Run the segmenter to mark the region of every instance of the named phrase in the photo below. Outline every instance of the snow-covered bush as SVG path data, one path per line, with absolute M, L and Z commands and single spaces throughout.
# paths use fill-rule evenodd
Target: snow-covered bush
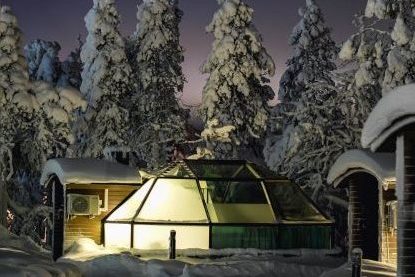
M 180 35 L 179 26 L 183 12 L 178 8 L 178 1 L 162 0 L 145 0 L 138 8 L 137 16 L 138 22 L 135 33 L 130 44 L 130 52 L 134 57 L 132 64 L 135 73 L 136 91 L 132 97 L 131 114 L 131 148 L 137 154 L 139 158 L 146 161 L 148 166 L 154 168 L 162 165 L 172 159 L 174 147 L 185 140 L 185 132 L 186 112 L 180 105 L 177 96 L 182 90 L 185 81 L 181 66 L 183 59 L 183 50 L 179 42 Z
M 81 145 L 80 151 L 83 155 L 103 158 L 103 151 L 106 147 L 123 146 L 127 144 L 126 139 L 127 135 L 128 111 L 121 105 L 130 91 L 130 79 L 131 69 L 127 61 L 125 52 L 124 41 L 118 29 L 120 19 L 113 0 L 94 0 L 93 8 L 88 13 L 85 18 L 88 35 L 81 51 L 81 58 L 83 65 L 81 91 L 90 105 L 90 107 L 85 118 L 87 125 L 85 144 Z
M 254 10 L 239 0 L 225 0 L 219 1 L 220 9 L 214 14 L 212 22 L 207 26 L 207 31 L 213 34 L 215 39 L 210 55 L 202 68 L 202 72 L 210 75 L 203 90 L 202 109 L 203 120 L 207 129 L 211 129 L 211 122 L 215 122 L 215 127 L 220 129 L 226 126 L 233 126 L 228 135 L 229 140 L 225 141 L 219 140 L 206 140 L 207 148 L 214 153 L 215 158 L 242 158 L 245 151 L 255 145 L 261 144 L 269 116 L 269 110 L 268 101 L 274 97 L 274 91 L 267 85 L 269 77 L 274 75 L 275 67 L 272 59 L 268 54 L 263 46 L 261 37 L 252 22 Z

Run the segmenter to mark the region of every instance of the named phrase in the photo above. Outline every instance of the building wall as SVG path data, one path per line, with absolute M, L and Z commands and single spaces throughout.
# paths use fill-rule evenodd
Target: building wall
M 70 216 L 66 215 L 64 233 L 64 249 L 66 249 L 76 240 L 80 238 L 89 238 L 94 240 L 98 244 L 102 244 L 101 220 L 119 204 L 129 195 L 134 191 L 138 189 L 138 186 L 130 185 L 115 185 L 105 184 L 77 185 L 73 184 L 71 185 L 67 185 L 66 190 L 66 195 L 70 193 L 90 195 L 99 195 L 100 200 L 104 200 L 105 189 L 108 189 L 108 211 L 102 213 L 98 216 L 93 217 L 85 216 Z
M 382 205 L 383 207 L 382 225 L 381 250 L 381 261 L 392 264 L 397 264 L 397 230 L 390 227 L 389 221 L 391 220 L 389 215 L 387 203 L 390 201 L 396 200 L 395 191 L 394 189 L 390 189 L 383 192 L 383 197 L 382 195 L 383 201 Z

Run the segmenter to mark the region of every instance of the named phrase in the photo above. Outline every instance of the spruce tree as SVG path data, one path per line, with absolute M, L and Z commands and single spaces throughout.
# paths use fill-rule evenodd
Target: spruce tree
M 130 91 L 130 79 L 131 69 L 127 61 L 125 50 L 124 41 L 118 29 L 120 21 L 118 13 L 115 6 L 114 0 L 94 0 L 93 8 L 88 13 L 85 19 L 88 35 L 81 51 L 81 59 L 84 65 L 82 73 L 82 78 L 81 91 L 90 105 L 86 120 L 88 125 L 85 144 L 81 150 L 85 156 L 89 156 L 101 158 L 104 156 L 104 150 L 109 147 L 121 148 L 127 145 L 126 137 L 128 130 L 128 111 L 122 106 L 125 99 Z
M 7 208 L 9 203 L 10 198 L 7 190 L 7 186 L 14 173 L 13 162 L 13 149 L 15 141 L 19 133 L 25 130 L 33 115 L 33 110 L 37 105 L 34 96 L 27 93 L 29 77 L 28 77 L 25 60 L 22 54 L 21 43 L 21 33 L 16 18 L 12 13 L 10 8 L 6 6 L 0 6 L 0 55 L 1 57 L 0 70 L 3 74 L 0 74 L 0 169 L 0 225 L 6 225 Z
M 342 118 L 338 103 L 339 97 L 333 78 L 332 72 L 335 68 L 334 60 L 337 54 L 337 49 L 330 35 L 330 31 L 325 25 L 323 15 L 318 6 L 311 0 L 307 0 L 305 8 L 300 9 L 301 21 L 294 29 L 289 43 L 294 47 L 294 55 L 288 62 L 288 68 L 281 81 L 279 95 L 281 102 L 284 128 L 281 138 L 271 147 L 265 151 L 266 161 L 270 168 L 296 181 L 301 185 L 312 189 L 315 197 L 324 184 L 324 180 L 334 153 L 341 153 L 343 145 L 342 141 Z
M 270 76 L 274 76 L 275 68 L 273 61 L 264 48 L 261 37 L 253 23 L 253 9 L 239 0 L 219 0 L 220 8 L 214 15 L 212 21 L 207 27 L 207 31 L 213 34 L 215 38 L 210 55 L 202 68 L 202 73 L 209 74 L 208 80 L 203 90 L 203 97 L 201 110 L 205 127 L 204 136 L 207 148 L 215 158 L 246 158 L 246 154 L 262 142 L 269 116 L 269 110 L 268 101 L 274 97 L 274 93 L 268 85 Z M 216 134 L 225 131 L 228 134 Z M 215 134 L 211 136 L 207 134 Z
M 132 52 L 137 91 L 132 98 L 131 116 L 132 136 L 131 145 L 133 150 L 137 153 L 139 158 L 146 161 L 147 165 L 152 168 L 160 166 L 172 159 L 173 152 L 175 145 L 182 143 L 185 137 L 185 113 L 180 105 L 177 97 L 182 90 L 185 80 L 181 66 L 184 59 L 183 50 L 179 42 L 180 35 L 179 26 L 183 13 L 178 7 L 178 1 L 164 0 L 145 0 L 138 8 L 137 16 L 138 22 L 135 33 L 130 44 Z

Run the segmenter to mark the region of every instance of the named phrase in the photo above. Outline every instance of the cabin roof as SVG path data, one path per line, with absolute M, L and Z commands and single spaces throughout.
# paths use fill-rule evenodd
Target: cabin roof
M 361 143 L 364 148 L 369 148 L 373 151 L 375 151 L 384 144 L 384 143 L 389 137 L 400 129 L 410 124 L 415 123 L 415 84 L 411 84 L 405 86 L 399 87 L 385 95 L 377 104 L 369 116 L 362 131 Z
M 48 161 L 44 167 L 41 177 L 41 185 L 46 185 L 51 176 L 56 175 L 59 179 L 62 185 L 71 184 L 111 183 L 112 184 L 142 184 L 142 179 L 138 169 L 117 163 L 103 160 L 91 159 L 59 158 L 61 159 L 52 159 Z
M 391 153 L 374 153 L 364 150 L 356 150 L 350 150 L 339 156 L 330 170 L 327 178 L 327 182 L 334 185 L 336 187 L 347 177 L 352 174 L 358 172 L 366 172 L 375 176 L 382 185 L 386 186 L 390 183 L 396 183 L 395 170 L 395 154 Z

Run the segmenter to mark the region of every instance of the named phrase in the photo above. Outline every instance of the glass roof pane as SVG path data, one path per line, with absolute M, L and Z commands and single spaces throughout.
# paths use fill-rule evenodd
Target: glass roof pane
M 124 203 L 117 209 L 108 217 L 107 221 L 132 221 L 133 219 L 136 215 L 137 211 L 146 195 L 148 192 L 154 180 L 155 179 L 150 179 L 133 195 Z
M 280 177 L 274 172 L 267 168 L 267 167 L 259 165 L 252 163 L 248 163 L 249 167 L 251 167 L 258 175 L 261 178 L 268 179 L 266 178 L 272 179 L 281 178 L 283 177 Z
M 318 210 L 314 205 L 302 192 L 300 188 L 296 185 L 287 180 L 288 181 L 283 181 L 267 182 L 266 185 L 269 195 L 270 199 L 273 203 L 279 210 L 282 214 L 282 219 L 290 221 L 328 221 Z
M 268 203 L 265 194 L 259 181 L 233 181 L 200 181 L 201 190 L 212 222 L 215 223 L 275 223 L 275 219 L 272 212 L 272 208 Z
M 196 181 L 195 179 L 165 179 L 161 178 L 156 181 L 136 219 L 135 217 L 135 222 L 151 221 L 186 222 L 208 222 L 207 217 Z
M 245 163 L 236 161 L 235 162 L 229 161 L 224 162 L 222 161 L 193 160 L 192 160 L 187 160 L 186 162 L 195 175 L 199 178 L 227 178 L 256 179 L 256 176 L 247 168 Z

